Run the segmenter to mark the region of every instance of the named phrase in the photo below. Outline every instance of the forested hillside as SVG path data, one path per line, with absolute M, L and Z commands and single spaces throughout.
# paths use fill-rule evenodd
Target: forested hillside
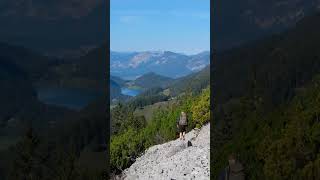
M 317 179 L 320 177 L 318 171 L 320 167 L 319 136 L 320 129 L 319 112 L 320 103 L 319 80 L 319 75 L 315 79 L 306 86 L 300 89 L 294 98 L 288 103 L 278 106 L 278 108 L 270 111 L 266 111 L 261 104 L 257 104 L 253 99 L 241 98 L 236 101 L 225 106 L 224 113 L 219 119 L 225 119 L 224 134 L 214 133 L 213 147 L 215 147 L 213 155 L 212 168 L 216 175 L 226 166 L 227 160 L 227 156 L 232 153 L 236 153 L 239 157 L 241 162 L 244 164 L 246 173 L 249 179 Z M 218 142 L 225 138 L 229 139 L 222 143 Z
M 5 59 L 11 63 L 15 64 L 19 68 L 26 73 L 26 74 L 32 81 L 36 81 L 43 77 L 50 67 L 58 64 L 62 61 L 56 58 L 49 58 L 31 50 L 21 46 L 15 46 L 0 42 L 0 47 L 1 55 L 2 59 Z
M 105 175 L 108 169 L 105 157 L 106 151 L 106 139 L 109 132 L 108 127 L 108 115 L 106 109 L 107 97 L 101 97 L 95 102 L 93 100 L 84 108 L 78 112 L 66 108 L 45 104 L 38 99 L 36 86 L 71 86 L 77 84 L 82 88 L 88 88 L 104 90 L 106 86 L 105 73 L 105 68 L 103 60 L 92 63 L 94 59 L 102 58 L 104 49 L 97 49 L 79 59 L 77 62 L 60 60 L 44 56 L 25 48 L 4 44 L 0 44 L 1 55 L 0 58 L 0 83 L 2 87 L 1 91 L 0 130 L 0 179 L 22 179 L 26 177 L 32 177 L 38 179 L 100 179 Z M 53 69 L 62 74 L 58 74 L 51 73 Z
M 152 72 L 148 73 L 147 73 L 138 78 L 133 81 L 134 85 L 147 89 L 157 87 L 166 87 L 173 79 L 168 77 L 162 76 Z
M 5 0 L 0 2 L 0 19 L 1 25 L 0 34 L 1 38 L 0 49 L 0 180 L 6 180 L 37 179 L 41 180 L 64 179 L 107 179 L 106 143 L 109 131 L 108 124 L 107 98 L 93 91 L 109 92 L 107 88 L 107 67 L 106 46 L 100 46 L 107 41 L 106 25 L 109 20 L 106 15 L 106 0 L 54 1 L 31 0 L 16 2 Z M 73 104 L 83 105 L 78 110 L 64 106 L 69 102 Z M 65 103 L 51 103 L 60 101 Z M 85 88 L 90 90 L 87 94 Z
M 118 84 L 114 81 L 110 79 L 109 87 L 110 89 L 110 100 L 111 100 L 113 99 L 121 96 L 121 88 L 119 84 Z
M 319 14 L 304 19 L 293 29 L 279 35 L 275 35 L 269 38 L 247 44 L 247 45 L 221 53 L 217 54 L 214 63 L 215 66 L 213 80 L 216 87 L 216 93 L 217 102 L 221 103 L 231 98 L 241 96 L 246 93 L 248 93 L 250 88 L 255 87 L 259 91 L 260 95 L 269 96 L 269 100 L 274 102 L 283 100 L 292 96 L 292 91 L 295 87 L 299 87 L 312 78 L 320 69 L 319 53 L 320 37 L 319 31 L 320 27 L 319 18 Z
M 32 82 L 41 77 L 44 73 L 42 69 L 48 66 L 47 62 L 41 63 L 37 65 L 31 65 L 36 61 L 31 60 L 29 65 L 25 65 L 26 58 L 30 57 L 34 58 L 39 57 L 22 48 L 8 46 L 4 46 L 8 50 L 0 56 L 0 83 L 2 86 L 0 96 L 0 135 L 5 137 L 10 136 L 16 136 L 21 135 L 27 125 L 28 126 L 32 125 L 38 130 L 47 128 L 50 121 L 59 119 L 65 113 L 69 112 L 69 110 L 48 105 L 43 104 L 38 100 L 36 91 Z M 39 61 L 44 60 L 40 58 Z
M 304 18 L 295 28 L 278 35 L 248 44 L 244 46 L 217 55 L 216 59 L 213 80 L 215 103 L 214 113 L 217 125 L 214 130 L 212 145 L 213 149 L 211 165 L 215 176 L 227 165 L 227 156 L 231 153 L 237 154 L 245 167 L 245 171 L 249 179 L 316 179 L 320 177 L 318 172 L 319 166 L 319 122 L 317 117 L 319 104 L 319 92 L 320 56 L 319 52 L 320 32 L 319 15 Z
M 47 74 L 43 77 L 39 83 L 45 85 L 58 86 L 63 87 L 82 88 L 93 89 L 97 90 L 104 91 L 107 85 L 106 78 L 107 73 L 106 71 L 107 67 L 107 63 L 106 59 L 107 56 L 105 52 L 106 45 L 102 45 L 93 49 L 86 54 L 76 59 L 71 60 L 64 63 L 61 63 L 55 66 L 49 67 Z
M 2 86 L 1 88 L 0 95 L 1 102 L 0 103 L 0 124 L 1 124 L 8 120 L 12 114 L 19 110 L 19 107 L 24 106 L 25 102 L 33 102 L 36 98 L 35 93 L 31 85 L 30 80 L 26 75 L 26 73 L 9 59 L 8 57 L 0 57 L 0 82 Z
M 127 81 L 122 79 L 119 77 L 110 75 L 110 80 L 111 80 L 120 85 L 121 86 L 125 86 L 125 84 Z
M 197 93 L 201 92 L 201 90 L 210 84 L 210 65 L 208 65 L 200 71 L 181 78 L 179 78 L 174 81 L 167 86 L 167 87 L 172 95 L 174 96 L 187 91 L 188 92 L 192 92 Z
M 109 132 L 108 124 L 106 119 L 107 115 L 105 109 L 106 98 L 102 98 L 98 101 L 93 103 L 79 113 L 70 113 L 58 122 L 52 125 L 46 132 L 38 131 L 31 127 L 26 127 L 25 133 L 22 137 L 18 139 L 17 144 L 7 149 L 0 150 L 0 177 L 11 179 L 22 179 L 26 177 L 31 177 L 39 179 L 103 179 L 107 177 L 108 172 L 106 155 L 107 151 L 106 143 Z M 86 158 L 87 155 L 91 158 Z
M 177 137 L 176 121 L 182 111 L 188 112 L 189 119 L 188 130 L 189 130 L 195 127 L 199 127 L 208 122 L 210 118 L 210 91 L 208 86 L 206 89 L 202 90 L 200 94 L 196 94 L 188 93 L 179 97 L 176 101 L 176 103 L 167 108 L 162 108 L 154 112 L 152 120 L 151 119 L 148 123 L 143 116 L 135 116 L 134 114 L 135 106 L 130 105 L 119 104 L 111 110 L 111 128 L 112 132 L 110 148 L 111 162 L 111 171 L 116 174 L 122 172 L 120 171 L 130 166 L 139 155 L 147 148 L 153 145 L 166 142 Z

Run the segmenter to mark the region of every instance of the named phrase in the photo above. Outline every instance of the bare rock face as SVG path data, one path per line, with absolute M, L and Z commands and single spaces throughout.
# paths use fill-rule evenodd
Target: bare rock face
M 136 162 L 129 168 L 124 171 L 121 179 L 126 179 L 130 180 L 139 179 L 155 179 L 159 180 L 164 179 L 164 180 L 173 179 L 177 180 L 182 179 L 210 179 L 210 132 L 210 124 L 208 124 L 199 129 L 193 130 L 186 134 L 186 137 L 184 141 L 179 139 L 162 144 L 150 147 L 141 157 L 137 158 Z M 192 146 L 188 146 L 188 141 L 191 141 Z

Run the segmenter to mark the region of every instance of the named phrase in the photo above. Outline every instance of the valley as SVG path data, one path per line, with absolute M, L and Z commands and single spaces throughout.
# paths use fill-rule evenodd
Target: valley
M 203 81 L 205 85 L 209 80 L 209 73 L 210 54 L 207 52 L 200 53 L 196 55 L 188 56 L 167 51 L 161 52 L 124 53 L 116 52 L 111 51 L 111 70 L 110 85 L 111 91 L 110 98 L 112 106 L 120 101 L 127 101 L 134 97 L 139 100 L 139 95 L 150 90 L 160 88 L 162 93 L 169 97 L 177 95 L 180 92 L 186 90 L 188 85 L 180 87 L 179 83 L 184 79 L 192 78 L 198 74 L 200 81 L 190 81 L 190 83 L 200 83 Z M 205 72 L 204 76 L 208 77 L 207 79 L 201 77 L 201 73 Z M 198 89 L 206 88 L 199 84 Z M 136 78 L 128 78 L 128 74 Z M 182 76 L 181 72 L 185 72 Z M 180 84 L 186 84 L 185 82 Z M 179 90 L 176 88 L 182 88 Z
M 20 145 L 22 149 L 29 145 L 38 148 L 39 154 L 44 155 L 48 152 L 42 148 L 47 146 L 50 143 L 54 143 L 54 146 L 47 147 L 49 151 L 54 151 L 59 152 L 58 148 L 68 148 L 64 151 L 72 152 L 68 146 L 72 146 L 76 154 L 84 149 L 89 153 L 100 157 L 106 147 L 103 145 L 108 131 L 106 120 L 106 114 L 105 110 L 106 104 L 105 85 L 106 85 L 104 77 L 105 69 L 102 65 L 107 63 L 100 61 L 94 61 L 98 64 L 86 62 L 92 60 L 96 56 L 103 58 L 103 52 L 95 49 L 91 51 L 86 55 L 72 61 L 54 57 L 49 57 L 20 46 L 11 45 L 4 43 L 0 43 L 0 48 L 1 52 L 0 59 L 0 82 L 2 86 L 1 92 L 0 129 L 0 137 L 1 141 L 0 146 L 0 179 L 7 177 L 11 171 L 19 171 L 19 168 L 12 163 L 14 158 L 18 158 Z M 100 124 L 99 127 L 92 125 L 86 125 L 86 130 L 77 131 L 78 126 L 88 123 L 87 119 L 90 119 L 89 124 Z M 41 144 L 30 144 L 28 138 L 36 138 Z M 82 145 L 76 145 L 72 143 L 78 138 L 84 140 Z M 56 169 L 61 165 L 52 164 L 51 169 Z M 91 169 L 96 174 L 102 173 L 105 169 L 98 171 Z M 14 162 L 25 161 L 25 159 L 16 159 Z M 47 162 L 54 163 L 54 159 L 48 159 Z M 76 161 L 80 158 L 77 154 L 75 159 L 71 161 Z M 46 179 L 55 175 L 45 175 Z M 66 153 L 65 158 L 70 157 Z M 49 169 L 46 173 L 51 173 Z M 27 163 L 26 166 L 32 166 Z M 99 150 L 100 146 L 104 147 Z M 73 137 L 69 137 L 72 133 Z M 41 166 L 45 166 L 42 162 Z
M 135 161 L 147 148 L 176 139 L 176 119 L 182 110 L 187 111 L 190 119 L 188 130 L 204 125 L 209 122 L 210 118 L 209 112 L 210 96 L 210 91 L 209 87 L 210 83 L 210 68 L 208 64 L 205 66 L 178 78 L 169 77 L 153 72 L 148 72 L 132 80 L 125 80 L 112 74 L 110 81 L 115 89 L 121 90 L 121 87 L 143 90 L 139 95 L 129 97 L 124 100 L 116 101 L 111 103 L 111 142 L 110 146 L 111 164 L 112 179 L 121 174 L 123 169 L 131 166 Z

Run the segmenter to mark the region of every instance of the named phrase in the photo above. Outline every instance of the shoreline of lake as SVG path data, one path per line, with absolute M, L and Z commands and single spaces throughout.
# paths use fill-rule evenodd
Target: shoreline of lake
M 141 89 L 133 88 L 121 88 L 121 94 L 129 96 L 134 97 L 140 94 L 142 91 Z
M 80 110 L 82 109 L 90 103 L 102 95 L 102 93 L 93 90 L 76 88 L 71 88 L 51 87 L 40 87 L 36 88 L 38 100 L 46 104 L 51 105 L 55 105 L 61 107 L 63 107 L 75 110 Z

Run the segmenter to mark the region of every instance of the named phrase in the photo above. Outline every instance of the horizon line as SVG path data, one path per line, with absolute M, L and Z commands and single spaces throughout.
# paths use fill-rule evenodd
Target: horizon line
M 195 53 L 191 53 L 181 52 L 169 50 L 139 50 L 141 51 L 134 50 L 130 51 L 120 50 L 114 50 L 110 49 L 110 52 L 126 53 L 136 53 L 151 52 L 171 52 L 179 54 L 190 55 L 194 55 L 206 52 L 210 52 L 210 50 L 205 50 L 199 51 Z

